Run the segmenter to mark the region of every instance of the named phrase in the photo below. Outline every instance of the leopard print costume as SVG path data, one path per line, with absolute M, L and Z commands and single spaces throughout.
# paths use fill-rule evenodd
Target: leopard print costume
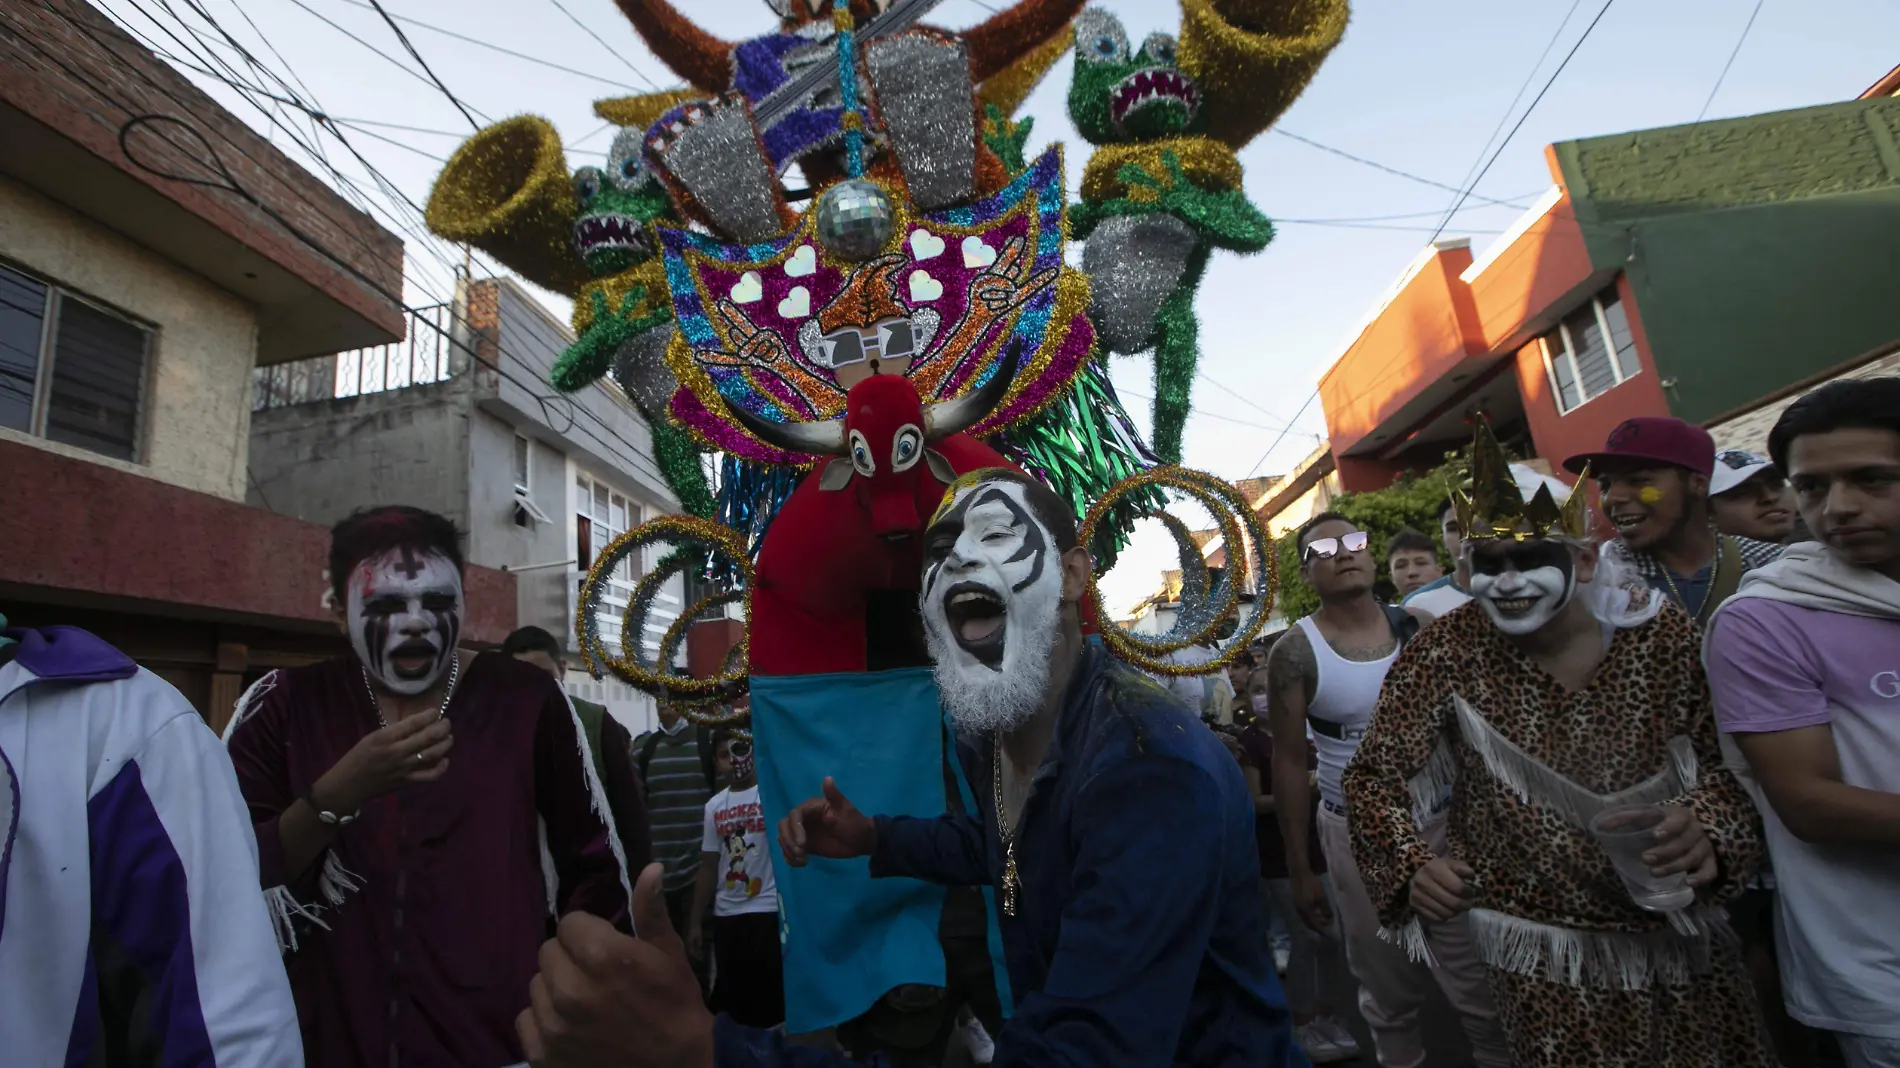
M 1416 952 L 1424 938 L 1408 902 L 1411 878 L 1433 855 L 1416 831 L 1415 814 L 1451 788 L 1448 836 L 1452 855 L 1473 867 L 1476 903 L 1469 917 L 1519 1068 L 1773 1068 L 1755 1003 L 1717 904 L 1735 895 L 1763 858 L 1757 816 L 1741 786 L 1724 767 L 1693 623 L 1673 605 L 1642 625 L 1615 631 L 1599 668 L 1585 688 L 1572 692 L 1510 644 L 1475 602 L 1456 609 L 1420 632 L 1389 671 L 1374 719 L 1344 779 L 1356 857 L 1385 927 Z M 1688 806 L 1706 830 L 1719 857 L 1719 875 L 1684 915 L 1693 935 L 1678 934 L 1663 917 L 1637 908 L 1586 827 L 1591 814 L 1616 804 L 1665 801 Z

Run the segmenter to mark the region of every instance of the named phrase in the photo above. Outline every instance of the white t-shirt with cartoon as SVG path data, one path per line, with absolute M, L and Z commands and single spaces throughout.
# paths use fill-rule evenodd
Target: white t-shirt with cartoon
M 705 804 L 702 852 L 716 854 L 717 876 L 714 909 L 715 917 L 777 911 L 776 892 L 764 817 L 756 785 L 742 791 L 724 789 Z

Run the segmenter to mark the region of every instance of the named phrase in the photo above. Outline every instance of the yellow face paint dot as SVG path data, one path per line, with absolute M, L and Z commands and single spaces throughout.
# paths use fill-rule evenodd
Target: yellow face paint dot
M 1664 496 L 1663 492 L 1659 487 L 1650 486 L 1639 489 L 1638 500 L 1647 505 L 1653 505 L 1659 502 Z

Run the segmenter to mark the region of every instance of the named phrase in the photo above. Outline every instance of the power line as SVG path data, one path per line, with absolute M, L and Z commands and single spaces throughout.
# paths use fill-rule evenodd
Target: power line
M 1460 187 L 1441 182 L 1428 178 L 1342 150 L 1293 132 L 1277 125 L 1271 129 L 1276 133 L 1317 149 L 1401 178 L 1450 192 L 1461 193 Z M 1473 194 L 1471 198 L 1485 203 L 1504 206 L 1522 210 L 1525 205 Z
M 1252 477 L 1259 469 L 1292 429 L 1293 424 L 1300 418 L 1319 394 L 1317 387 L 1307 398 L 1293 418 L 1255 462 L 1244 477 Z
M 1696 121 L 1701 122 L 1707 114 L 1739 53 L 1748 37 L 1763 6 L 1764 0 L 1757 1 L 1735 45 L 1723 67 L 1702 108 L 1698 113 Z
M 656 83 L 622 54 L 611 46 L 590 27 L 571 12 L 558 0 L 548 0 L 551 4 L 604 49 L 617 59 L 638 77 L 657 92 L 660 88 Z
M 1526 108 L 1476 176 L 1462 192 L 1437 232 L 1441 232 L 1464 202 L 1507 147 L 1606 14 L 1616 0 L 1605 0 L 1604 4 Z
M 408 16 L 393 16 L 396 20 L 426 30 L 540 66 L 636 92 L 645 92 L 640 87 L 527 54 Z M 367 9 L 371 6 L 366 0 L 342 0 L 342 2 Z M 636 68 L 634 72 L 651 86 L 652 80 Z
M 1461 183 L 1460 188 L 1471 184 L 1475 173 L 1513 113 L 1537 74 L 1561 37 L 1564 30 L 1583 0 L 1574 0 L 1521 84 L 1476 156 Z M 1454 208 L 1440 225 L 1446 225 L 1457 209 Z
M 479 131 L 483 125 L 474 118 L 468 109 L 446 86 L 428 65 L 400 27 L 384 8 L 379 0 L 367 0 L 388 25 L 399 41 L 427 75 L 430 80 L 462 113 L 473 129 Z
M 1276 420 L 1276 425 L 1262 429 L 1283 429 L 1288 424 L 1280 416 L 1236 390 L 1215 379 L 1204 370 L 1196 368 L 1196 376 L 1260 412 Z
M 432 86 L 437 85 L 430 77 L 426 77 L 339 24 L 312 8 L 302 0 L 289 0 L 293 4 L 370 51 L 410 76 Z

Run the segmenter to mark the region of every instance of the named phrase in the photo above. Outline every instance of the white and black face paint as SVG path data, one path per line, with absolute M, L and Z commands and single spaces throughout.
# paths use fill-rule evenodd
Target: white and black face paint
M 347 585 L 347 624 L 353 649 L 374 680 L 388 691 L 404 696 L 427 692 L 448 667 L 456 647 L 464 614 L 463 588 L 460 573 L 451 561 L 437 552 L 402 547 L 365 559 L 352 570 Z
M 925 534 L 925 566 L 920 597 L 925 636 L 944 704 L 960 728 L 978 732 L 1010 728 L 1035 713 L 1048 682 L 1050 660 L 1059 635 L 1062 577 L 1055 540 L 1028 504 L 1025 486 L 1008 480 L 978 482 L 962 492 Z
M 1470 567 L 1470 590 L 1498 629 L 1509 635 L 1531 634 L 1549 623 L 1574 596 L 1576 589 L 1575 565 L 1569 547 L 1557 540 L 1535 539 L 1519 542 L 1503 539 L 1464 542 Z

